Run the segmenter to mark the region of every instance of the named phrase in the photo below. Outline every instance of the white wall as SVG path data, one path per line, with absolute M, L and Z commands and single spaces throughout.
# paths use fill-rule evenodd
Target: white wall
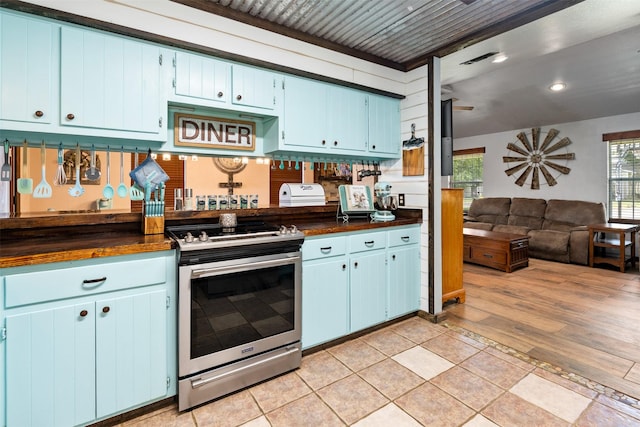
M 508 177 L 504 172 L 508 167 L 501 157 L 517 155 L 507 149 L 507 144 L 511 142 L 521 144 L 515 136 L 522 131 L 529 133 L 531 129 L 515 129 L 511 131 L 458 139 L 454 140 L 454 149 L 485 147 L 486 151 L 484 158 L 484 197 L 520 197 L 556 199 L 582 200 L 607 203 L 607 143 L 601 140 L 604 133 L 632 130 L 640 128 L 640 112 L 631 114 L 601 118 L 585 121 L 556 124 L 541 127 L 541 131 L 546 132 L 552 127 L 560 132 L 554 140 L 556 142 L 563 137 L 568 137 L 572 143 L 566 147 L 567 152 L 575 152 L 575 160 L 566 161 L 566 166 L 572 169 L 568 175 L 551 170 L 557 181 L 556 186 L 549 186 L 544 178 L 540 175 L 540 190 L 532 190 L 526 183 L 522 188 L 514 183 L 520 172 Z M 560 149 L 557 153 L 562 153 L 566 150 Z M 557 162 L 564 165 L 564 161 Z
M 424 149 L 424 157 L 425 170 L 423 176 L 402 176 L 402 159 L 383 163 L 381 180 L 391 183 L 393 194 L 405 194 L 405 208 L 411 208 L 422 209 L 423 222 L 421 228 L 421 298 L 420 309 L 429 312 L 429 261 L 429 235 L 428 230 L 429 186 L 428 169 L 428 150 Z M 401 101 L 401 140 L 408 140 L 411 136 L 411 125 L 415 124 L 415 138 L 423 137 L 428 142 L 428 67 L 424 66 L 407 73 L 406 98 Z M 434 315 L 442 310 L 441 297 L 441 268 L 441 256 L 440 245 L 435 245 L 434 254 L 436 267 L 434 272 L 435 292 L 434 299 L 436 303 L 434 307 Z M 440 242 L 439 208 L 434 225 L 435 233 L 434 242 Z M 434 156 L 439 159 L 439 144 L 434 149 Z M 433 188 L 438 197 L 435 203 L 439 207 L 439 188 Z M 436 61 L 435 72 L 439 77 L 439 61 Z M 439 124 L 439 115 L 435 121 Z M 437 176 L 439 174 L 439 161 L 438 166 Z M 435 185 L 440 184 L 437 179 Z

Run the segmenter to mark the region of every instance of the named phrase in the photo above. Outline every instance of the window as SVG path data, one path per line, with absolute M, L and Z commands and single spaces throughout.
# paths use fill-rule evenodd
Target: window
M 633 131 L 614 134 L 603 134 L 603 140 L 608 141 L 608 216 L 610 220 L 640 220 L 640 131 Z
M 455 150 L 453 153 L 453 167 L 452 188 L 463 188 L 463 208 L 466 212 L 471 204 L 472 200 L 482 197 L 483 193 L 483 160 L 485 151 L 485 147 L 462 150 Z

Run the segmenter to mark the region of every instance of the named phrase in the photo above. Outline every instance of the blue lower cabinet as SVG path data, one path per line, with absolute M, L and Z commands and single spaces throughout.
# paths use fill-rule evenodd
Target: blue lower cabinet
M 306 239 L 302 248 L 303 266 L 302 301 L 302 338 L 303 348 L 309 348 L 418 310 L 420 299 L 420 226 L 416 225 L 392 227 L 389 231 L 372 231 L 330 234 Z
M 66 426 L 85 425 L 175 394 L 176 368 L 175 253 L 171 251 L 162 256 L 137 256 L 115 257 L 109 263 L 104 257 L 93 264 L 89 261 L 54 264 L 10 271 L 2 278 L 4 303 L 5 357 L 6 426 Z M 29 297 L 21 294 L 37 288 L 45 280 L 67 297 L 76 289 L 76 294 L 71 298 L 56 300 L 55 291 Z M 136 265 L 155 268 L 137 285 L 123 286 L 130 278 Z M 26 299 L 30 304 L 20 305 Z
M 394 318 L 418 310 L 420 301 L 420 253 L 418 245 L 412 245 L 408 247 L 396 248 L 390 248 L 388 256 L 388 318 Z
M 385 321 L 386 317 L 386 254 L 384 250 L 378 250 L 371 253 L 359 253 L 350 259 L 350 309 L 351 331 L 354 332 Z
M 6 384 L 7 426 L 72 426 L 87 423 L 95 419 L 96 394 L 95 389 L 95 311 L 91 302 L 45 310 L 29 312 L 6 318 L 7 337 L 6 344 Z
M 302 316 L 302 342 L 303 348 L 308 348 L 345 335 L 349 332 L 349 313 L 348 309 L 349 275 L 347 262 L 344 256 L 332 259 L 306 262 L 303 267 Z

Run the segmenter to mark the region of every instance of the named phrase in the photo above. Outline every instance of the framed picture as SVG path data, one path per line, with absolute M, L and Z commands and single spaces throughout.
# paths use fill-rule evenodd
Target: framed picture
M 343 213 L 366 213 L 375 211 L 370 188 L 365 185 L 339 185 L 340 206 Z

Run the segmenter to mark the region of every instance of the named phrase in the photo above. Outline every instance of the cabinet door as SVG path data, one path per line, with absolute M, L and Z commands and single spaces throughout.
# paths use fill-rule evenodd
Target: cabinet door
M 388 269 L 389 273 L 388 284 L 388 294 L 389 302 L 388 317 L 391 318 L 406 314 L 418 310 L 419 306 L 420 290 L 420 256 L 419 247 L 415 246 L 394 248 L 388 252 Z
M 351 331 L 356 331 L 376 324 L 386 320 L 386 252 L 382 250 L 367 252 L 352 257 L 350 261 L 350 307 Z
M 7 338 L 6 343 L 6 398 L 7 426 L 67 426 L 85 424 L 95 419 L 95 313 L 93 303 L 86 303 L 6 317 Z
M 310 264 L 306 262 L 303 266 L 302 318 L 302 343 L 304 349 L 346 335 L 349 329 L 348 306 L 349 275 L 345 256 Z
M 382 96 L 370 95 L 368 101 L 368 151 L 373 154 L 391 154 L 395 156 L 399 156 L 401 151 L 400 118 L 399 100 Z
M 97 417 L 103 417 L 162 396 L 167 393 L 166 309 L 166 290 L 160 290 L 128 296 L 100 300 L 96 301 L 96 365 Z
M 361 152 L 366 151 L 368 134 L 367 115 L 367 99 L 364 93 L 350 89 L 336 86 L 329 87 L 327 98 L 327 120 L 326 127 L 328 132 L 327 139 L 327 143 L 332 150 L 343 150 Z
M 232 103 L 235 105 L 240 105 L 268 109 L 274 109 L 276 98 L 276 78 L 274 73 L 267 71 L 239 65 L 232 65 Z
M 231 65 L 225 62 L 214 59 L 192 54 L 176 52 L 175 74 L 175 94 L 179 95 L 224 103 L 228 102 L 230 98 L 229 87 L 230 81 Z
M 160 133 L 160 79 L 159 48 L 146 44 L 94 32 L 63 27 L 61 33 L 61 125 L 150 133 Z
M 57 27 L 47 23 L 0 13 L 0 119 L 7 120 L 51 124 L 52 116 L 52 88 L 54 32 Z
M 305 79 L 292 77 L 285 80 L 284 110 L 284 132 L 282 136 L 284 145 L 289 146 L 307 147 L 319 150 L 328 148 L 326 137 L 326 86 L 318 82 L 309 81 Z

